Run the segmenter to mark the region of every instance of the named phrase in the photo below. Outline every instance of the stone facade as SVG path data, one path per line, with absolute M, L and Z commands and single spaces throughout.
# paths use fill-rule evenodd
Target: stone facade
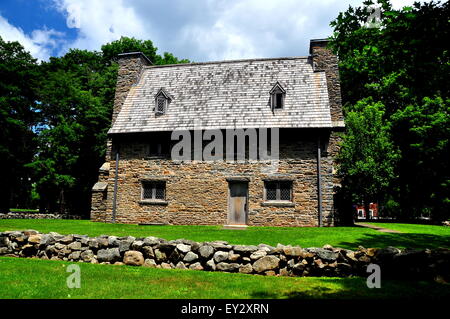
M 118 169 L 118 184 L 116 221 L 122 223 L 206 224 L 210 225 L 227 223 L 228 209 L 228 182 L 230 178 L 237 177 L 247 178 L 249 189 L 248 225 L 255 226 L 318 226 L 316 136 L 313 131 L 303 131 L 304 135 L 289 139 L 284 135 L 290 135 L 290 132 L 282 132 L 280 138 L 280 160 L 277 174 L 264 174 L 267 163 L 203 162 L 177 163 L 165 158 L 151 159 L 146 156 L 146 141 L 151 139 L 151 133 L 140 136 L 126 137 L 114 143 L 120 147 L 120 159 Z M 293 181 L 293 203 L 275 203 L 265 202 L 263 196 L 264 182 L 275 179 Z M 322 160 L 322 186 L 324 218 L 324 224 L 328 226 L 332 225 L 332 172 L 331 161 L 325 151 Z M 166 182 L 166 202 L 142 203 L 141 198 L 141 180 L 161 180 Z M 112 195 L 106 200 L 107 208 L 103 213 L 97 208 L 105 202 L 93 201 L 92 220 L 108 222 L 112 221 Z M 108 184 L 112 190 L 114 182 L 114 173 L 109 175 Z M 110 167 L 115 167 L 115 161 L 110 161 Z
M 136 83 L 141 76 L 144 67 L 152 64 L 150 60 L 140 53 L 128 53 L 119 55 L 118 63 L 119 67 L 115 95 L 112 118 L 112 123 L 113 125 L 132 86 Z M 106 156 L 107 158 L 111 157 L 112 147 L 112 143 L 111 138 L 108 138 L 107 147 L 107 152 Z
M 316 40 L 311 40 L 310 47 L 310 52 L 314 69 L 319 72 L 324 71 L 326 76 L 327 86 L 330 104 L 331 119 L 333 124 L 328 141 L 329 145 L 329 153 L 332 160 L 331 166 L 334 173 L 335 167 L 337 167 L 336 161 L 334 159 L 339 150 L 339 143 L 342 141 L 341 134 L 344 130 L 344 117 L 342 109 L 342 102 L 339 76 L 338 61 L 337 56 L 327 47 L 328 41 L 321 39 Z M 332 182 L 333 186 L 333 193 L 336 193 L 340 185 L 340 181 L 337 175 L 333 174 Z M 331 211 L 335 211 L 334 203 Z
M 333 54 L 329 48 L 327 48 L 328 41 L 320 39 L 321 40 L 311 40 L 310 48 L 310 52 L 313 63 L 314 70 L 319 72 L 324 70 L 326 77 L 330 105 L 331 117 L 333 122 L 343 122 L 344 120 L 342 109 L 342 105 L 340 85 L 338 65 L 338 61 L 337 56 Z
M 166 157 L 149 157 L 147 150 L 148 143 L 160 138 L 161 133 L 153 132 L 110 134 L 108 142 L 107 161 L 100 171 L 99 181 L 93 188 L 91 217 L 92 221 L 130 223 L 191 224 L 223 225 L 228 223 L 229 205 L 229 181 L 235 179 L 245 180 L 248 184 L 247 224 L 251 226 L 319 226 L 318 177 L 317 161 L 319 144 L 322 156 L 320 164 L 321 178 L 322 216 L 323 226 L 333 226 L 334 205 L 333 200 L 334 189 L 339 183 L 335 176 L 334 157 L 338 150 L 338 132 L 343 126 L 337 65 L 337 60 L 320 43 L 311 42 L 312 62 L 319 72 L 325 72 L 332 121 L 337 123 L 336 127 L 324 128 L 280 128 L 280 157 L 278 171 L 271 174 L 265 173 L 268 164 L 261 162 L 249 162 L 241 163 L 222 161 L 177 163 Z M 139 81 L 139 77 L 148 62 L 138 54 L 129 54 L 121 57 L 119 61 L 119 73 L 113 117 L 114 123 L 131 88 Z M 271 180 L 292 181 L 292 200 L 287 204 L 264 201 L 264 183 Z M 165 201 L 142 201 L 142 183 L 146 180 L 165 182 Z M 114 186 L 117 177 L 116 199 L 114 202 Z M 115 170 L 117 153 L 119 155 L 117 175 Z

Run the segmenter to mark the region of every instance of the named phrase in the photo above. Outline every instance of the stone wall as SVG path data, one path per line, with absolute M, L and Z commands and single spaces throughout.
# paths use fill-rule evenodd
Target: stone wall
M 335 172 L 337 165 L 335 158 L 339 151 L 340 145 L 338 144 L 342 141 L 341 134 L 345 129 L 344 117 L 342 107 L 342 102 L 340 81 L 338 63 L 338 58 L 328 47 L 329 40 L 324 39 L 310 40 L 310 52 L 314 70 L 318 72 L 325 72 L 327 83 L 327 89 L 329 98 L 331 118 L 333 125 L 329 139 L 329 154 L 332 159 L 331 165 L 333 172 L 332 182 L 333 186 L 333 192 L 335 195 L 341 185 L 341 181 Z M 332 208 L 333 214 L 336 215 L 336 207 L 333 199 Z
M 310 52 L 312 59 L 314 70 L 320 72 L 324 71 L 327 79 L 327 86 L 330 104 L 331 118 L 333 122 L 343 122 L 344 118 L 343 115 L 341 94 L 337 56 L 327 47 L 329 41 L 320 39 L 322 40 L 311 40 L 310 45 Z
M 148 58 L 142 52 L 137 52 L 133 53 L 119 54 L 118 61 L 119 66 L 116 86 L 111 125 L 113 125 L 120 111 L 128 93 L 132 86 L 136 84 L 141 76 L 144 67 L 152 64 Z M 107 148 L 106 157 L 108 159 L 113 158 L 112 141 L 110 137 L 108 137 L 106 148 Z
M 13 212 L 15 213 L 0 214 L 0 219 L 81 219 L 81 217 L 79 216 L 74 215 L 56 214 L 51 214 L 29 213 L 17 213 Z
M 41 234 L 33 230 L 26 231 L 12 231 L 0 233 L 0 256 L 26 257 L 77 262 L 140 266 L 156 268 L 202 270 L 211 271 L 234 272 L 272 276 L 323 276 L 340 277 L 359 276 L 368 277 L 367 266 L 372 263 L 380 266 L 382 278 L 417 280 L 421 279 L 442 282 L 450 282 L 450 249 L 435 249 L 415 250 L 409 249 L 401 250 L 394 247 L 379 249 L 360 247 L 355 251 L 332 247 L 327 245 L 321 248 L 306 248 L 286 246 L 279 244 L 275 247 L 263 244 L 257 246 L 249 245 L 232 245 L 224 241 L 205 242 L 201 243 L 183 239 L 169 241 L 154 237 L 137 238 L 130 236 L 125 237 L 107 236 L 89 237 L 85 235 L 62 235 L 55 233 Z
M 313 130 L 280 130 L 280 158 L 278 170 L 275 174 L 264 173 L 269 164 L 258 162 L 254 163 L 216 162 L 201 162 L 177 163 L 167 158 L 148 158 L 146 144 L 153 139 L 151 133 L 136 136 L 117 138 L 114 142 L 120 149 L 116 219 L 120 223 L 151 223 L 221 225 L 227 224 L 228 214 L 228 179 L 235 177 L 247 177 L 249 190 L 248 202 L 248 225 L 255 226 L 318 226 L 317 161 L 317 137 L 320 132 Z M 91 220 L 95 221 L 110 222 L 112 217 L 115 160 L 109 161 L 110 175 L 101 175 L 100 180 L 107 181 L 107 195 L 94 193 Z M 332 161 L 326 149 L 329 145 L 323 145 L 324 149 L 321 168 L 322 176 L 323 217 L 324 225 L 329 226 L 333 225 L 333 174 Z M 265 202 L 263 194 L 265 181 L 275 179 L 293 181 L 293 202 L 284 204 Z M 141 184 L 143 179 L 152 180 L 161 180 L 166 182 L 166 198 L 165 202 L 145 203 L 141 202 Z M 103 211 L 97 208 L 102 206 L 107 208 Z

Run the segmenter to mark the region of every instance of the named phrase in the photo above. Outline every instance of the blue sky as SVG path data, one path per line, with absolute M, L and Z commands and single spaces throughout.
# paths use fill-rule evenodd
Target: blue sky
M 347 9 L 349 5 L 356 6 L 362 4 L 361 0 L 201 0 L 0 0 L 0 36 L 6 41 L 18 41 L 39 60 L 46 60 L 51 56 L 60 56 L 72 48 L 99 50 L 101 45 L 124 36 L 153 41 L 161 55 L 166 50 L 178 57 L 199 61 L 264 57 L 303 56 L 308 54 L 309 39 L 326 37 L 332 33 L 328 23 L 340 12 Z M 414 0 L 393 0 L 395 8 L 412 4 Z

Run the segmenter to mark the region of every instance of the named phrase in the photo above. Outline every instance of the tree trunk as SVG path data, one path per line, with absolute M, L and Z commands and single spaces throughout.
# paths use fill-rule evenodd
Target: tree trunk
M 370 200 L 366 198 L 364 200 L 364 210 L 366 215 L 366 219 L 370 219 L 369 215 L 370 205 Z
M 64 189 L 61 189 L 60 194 L 60 211 L 59 209 L 60 214 L 64 214 L 65 212 L 65 202 L 64 193 Z

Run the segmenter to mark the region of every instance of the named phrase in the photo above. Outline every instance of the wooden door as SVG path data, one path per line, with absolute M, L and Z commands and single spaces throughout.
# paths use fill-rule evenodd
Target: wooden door
M 243 225 L 247 224 L 248 185 L 248 182 L 229 182 L 229 203 L 228 224 L 233 225 Z

